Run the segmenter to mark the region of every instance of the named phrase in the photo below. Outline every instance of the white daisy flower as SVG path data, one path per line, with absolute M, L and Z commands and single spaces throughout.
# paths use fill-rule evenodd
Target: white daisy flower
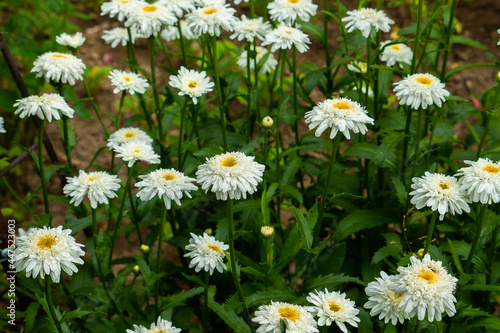
M 117 157 L 122 158 L 123 161 L 128 162 L 128 168 L 132 167 L 136 161 L 143 161 L 152 164 L 160 164 L 160 155 L 156 154 L 151 144 L 147 143 L 143 141 L 136 140 L 132 140 L 114 148 L 114 150 L 117 154 Z
M 60 112 L 69 118 L 73 118 L 74 111 L 59 94 L 52 93 L 50 94 L 44 94 L 41 96 L 30 96 L 17 100 L 13 106 L 17 108 L 14 113 L 21 118 L 36 115 L 42 120 L 46 118 L 48 122 L 51 122 L 53 117 L 56 121 L 61 119 Z
M 263 41 L 265 38 L 266 34 L 272 30 L 271 24 L 268 22 L 263 22 L 263 17 L 253 18 L 248 18 L 243 14 L 240 19 L 235 23 L 234 28 L 234 33 L 229 37 L 232 39 L 236 38 L 239 42 L 245 39 L 250 42 L 253 42 L 255 38 L 257 38 Z
M 430 255 L 426 254 L 422 261 L 413 256 L 410 258 L 411 264 L 407 267 L 398 267 L 399 274 L 389 284 L 389 288 L 397 292 L 398 296 L 401 296 L 399 307 L 410 317 L 417 315 L 418 320 L 424 320 L 427 312 L 429 322 L 433 322 L 435 318 L 439 322 L 442 318 L 442 313 L 446 312 L 451 318 L 456 312 L 455 306 L 456 300 L 453 294 L 458 280 L 448 273 L 446 269 L 442 266 L 442 262 L 431 260 Z
M 270 53 L 265 63 L 262 64 L 259 71 L 264 74 L 268 73 L 277 68 L 278 62 L 274 57 L 273 53 Z M 242 70 L 246 70 L 247 66 L 247 52 L 245 49 L 240 55 L 237 59 L 237 63 Z M 258 46 L 256 48 L 256 55 L 257 65 L 259 65 L 260 60 L 269 52 L 266 48 Z M 250 59 L 250 68 L 253 72 L 255 66 L 253 59 Z
M 63 229 L 61 225 L 56 228 L 30 228 L 26 234 L 18 236 L 16 240 L 15 259 L 14 264 L 16 271 L 26 271 L 26 276 L 35 278 L 39 275 L 43 280 L 46 275 L 50 275 L 53 282 L 59 283 L 61 274 L 61 269 L 69 275 L 79 271 L 75 264 L 83 264 L 84 262 L 80 257 L 86 254 L 81 248 L 85 246 L 77 243 L 71 235 L 71 229 Z
M 0 133 L 5 133 L 7 132 L 4 126 L 4 118 L 2 117 L 0 117 Z
M 316 15 L 318 5 L 314 4 L 311 0 L 274 0 L 273 2 L 269 3 L 267 7 L 272 20 L 287 23 L 285 24 L 292 25 L 298 18 L 303 21 L 308 22 L 312 16 Z
M 358 61 L 354 61 L 348 64 L 347 65 L 347 69 L 353 72 L 358 73 L 366 74 L 368 69 L 367 64 L 366 62 Z
M 229 249 L 229 245 L 217 240 L 213 236 L 209 236 L 206 232 L 201 236 L 191 233 L 192 238 L 189 240 L 189 244 L 185 248 L 188 252 L 183 256 L 191 258 L 189 268 L 194 268 L 197 273 L 201 271 L 202 269 L 212 275 L 215 269 L 221 273 L 227 268 L 224 262 L 225 254 L 223 253 Z
M 331 128 L 330 139 L 332 139 L 337 135 L 338 131 L 342 132 L 347 139 L 350 139 L 350 130 L 356 133 L 366 134 L 367 130 L 366 124 L 373 124 L 373 119 L 368 116 L 366 110 L 358 103 L 345 98 L 335 98 L 333 99 L 328 99 L 320 103 L 311 110 L 305 113 L 305 122 L 310 123 L 309 130 L 316 128 L 315 136 L 319 137 L 327 128 Z
M 147 80 L 143 78 L 139 75 L 135 73 L 131 72 L 127 72 L 116 69 L 112 71 L 108 77 L 111 81 L 111 84 L 115 86 L 113 93 L 117 94 L 123 91 L 128 91 L 132 95 L 136 93 L 143 94 L 146 92 L 146 88 L 149 87 Z
M 394 66 L 397 62 L 401 63 L 405 63 L 411 65 L 412 60 L 413 56 L 413 52 L 411 48 L 406 45 L 401 43 L 388 45 L 387 44 L 393 41 L 386 41 L 381 44 L 380 48 L 383 49 L 380 59 L 381 61 L 386 62 L 388 67 Z
M 441 174 L 425 172 L 424 176 L 420 177 L 415 177 L 412 179 L 413 183 L 410 187 L 415 190 L 409 193 L 412 196 L 411 203 L 416 205 L 418 211 L 426 206 L 431 208 L 431 210 L 440 212 L 440 220 L 444 220 L 444 215 L 449 211 L 453 216 L 455 213 L 462 214 L 462 210 L 466 212 L 470 212 L 470 208 L 468 205 L 469 200 L 466 196 L 465 191 L 461 189 L 459 184 L 456 178 L 452 176 L 448 176 Z
M 402 324 L 405 319 L 409 319 L 409 316 L 399 306 L 401 298 L 395 291 L 389 288 L 389 284 L 395 280 L 396 276 L 390 276 L 382 270 L 381 272 L 381 278 L 377 277 L 375 281 L 370 282 L 365 289 L 365 292 L 369 298 L 367 303 L 363 306 L 368 309 L 371 309 L 370 314 L 372 316 L 378 316 L 378 320 L 383 320 L 387 324 L 390 320 L 394 326 L 399 322 Z
M 228 31 L 233 31 L 238 20 L 233 16 L 236 10 L 233 8 L 223 0 L 215 0 L 201 3 L 202 6 L 186 15 L 186 21 L 193 32 L 197 35 L 201 35 L 207 33 L 212 36 L 220 36 L 221 28 Z
M 112 49 L 116 47 L 120 44 L 124 47 L 129 43 L 129 37 L 128 33 L 127 28 L 117 27 L 110 30 L 104 30 L 102 38 L 107 44 L 111 44 Z M 136 31 L 131 29 L 131 33 L 132 43 L 135 43 L 136 39 L 140 38 L 140 35 Z
M 421 106 L 424 110 L 429 105 L 435 104 L 439 107 L 441 107 L 443 102 L 445 102 L 445 98 L 451 94 L 444 88 L 445 84 L 441 83 L 438 78 L 430 74 L 424 73 L 426 74 L 413 74 L 398 82 L 394 83 L 395 86 L 394 91 L 401 104 L 410 106 L 416 110 Z
M 191 198 L 189 191 L 194 191 L 198 189 L 196 185 L 191 184 L 197 180 L 187 177 L 183 173 L 173 169 L 158 169 L 146 175 L 141 175 L 138 177 L 142 180 L 134 185 L 141 190 L 137 193 L 137 197 L 144 201 L 148 201 L 157 195 L 159 199 L 163 199 L 167 209 L 171 209 L 171 201 L 173 201 L 180 206 L 183 195 Z
M 137 140 L 142 141 L 148 144 L 153 144 L 153 139 L 141 129 L 133 127 L 125 127 L 127 128 L 122 128 L 111 134 L 108 140 L 107 146 L 111 149 L 115 149 L 119 146 L 125 143 L 130 141 Z
M 459 181 L 460 186 L 460 190 L 466 192 L 472 202 L 480 202 L 483 204 L 488 204 L 500 202 L 500 162 L 495 162 L 485 158 L 480 158 L 476 162 L 467 160 L 463 162 L 471 166 L 460 168 L 455 176 L 462 176 Z
M 67 197 L 72 197 L 70 204 L 77 206 L 82 202 L 83 198 L 87 195 L 90 201 L 92 209 L 96 209 L 98 203 L 108 204 L 109 202 L 108 198 L 112 198 L 117 197 L 116 191 L 120 188 L 120 179 L 115 175 L 111 175 L 104 171 L 98 171 L 86 173 L 84 170 L 80 170 L 78 176 L 70 177 L 67 178 L 67 184 L 63 187 L 63 192 Z
M 246 193 L 252 194 L 257 191 L 257 185 L 262 179 L 265 166 L 254 161 L 254 156 L 247 156 L 241 152 L 227 152 L 229 153 L 220 154 L 207 159 L 205 163 L 199 166 L 196 173 L 197 181 L 205 192 L 211 191 L 216 194 L 217 200 L 227 200 L 228 198 L 238 200 L 242 198 L 246 199 Z
M 163 319 L 159 316 L 156 323 L 152 323 L 149 329 L 141 325 L 141 326 L 137 325 L 133 325 L 134 329 L 135 330 L 128 329 L 127 328 L 126 333 L 180 333 L 181 329 L 176 328 L 171 322 Z
M 294 44 L 296 48 L 301 54 L 307 51 L 310 46 L 306 45 L 311 43 L 308 36 L 298 28 L 291 27 L 284 24 L 280 24 L 276 28 L 266 35 L 264 42 L 260 45 L 264 46 L 268 45 L 272 45 L 271 53 L 281 49 L 291 49 Z
M 136 30 L 140 34 L 142 38 L 148 38 L 152 36 L 157 36 L 164 24 L 169 25 L 173 25 L 178 19 L 165 7 L 157 2 L 151 4 L 147 3 L 140 4 L 131 10 L 125 23 L 125 26 Z
M 108 14 L 112 18 L 118 15 L 118 20 L 123 21 L 129 14 L 133 10 L 140 4 L 144 4 L 146 1 L 136 0 L 112 0 L 107 2 L 106 2 L 101 5 L 101 16 Z
M 69 83 L 70 85 L 74 85 L 76 80 L 82 80 L 84 71 L 86 67 L 82 60 L 73 55 L 68 53 L 46 52 L 38 57 L 33 64 L 34 66 L 31 71 L 37 73 L 35 77 L 44 77 L 47 82 L 51 80 L 56 82 Z
M 168 9 L 171 12 L 175 14 L 175 16 L 179 18 L 183 16 L 183 12 L 184 12 L 188 13 L 194 10 L 195 10 L 194 0 L 158 0 L 158 4 L 162 5 Z
M 286 325 L 286 333 L 306 333 L 319 332 L 316 321 L 314 319 L 312 314 L 308 312 L 306 308 L 298 305 L 281 302 L 271 302 L 271 304 L 260 306 L 252 319 L 253 322 L 257 322 L 261 326 L 257 329 L 257 333 L 278 333 L 282 332 L 281 327 L 281 322 L 284 321 Z
M 390 25 L 395 23 L 382 11 L 379 11 L 375 9 L 371 8 L 362 8 L 347 12 L 347 17 L 342 18 L 342 22 L 347 22 L 346 24 L 347 32 L 351 32 L 357 29 L 361 31 L 362 35 L 367 39 L 373 27 L 377 32 L 380 30 L 384 32 L 390 32 Z
M 56 42 L 61 45 L 70 47 L 71 48 L 78 48 L 82 46 L 86 40 L 81 32 L 77 32 L 73 35 L 72 35 L 65 33 L 60 34 L 62 35 L 56 36 Z
M 307 309 L 314 315 L 319 316 L 318 323 L 319 326 L 330 326 L 333 322 L 345 333 L 349 332 L 344 324 L 347 323 L 354 327 L 357 327 L 357 322 L 361 321 L 357 316 L 359 310 L 355 308 L 355 302 L 345 298 L 347 294 L 334 291 L 329 293 L 325 287 L 325 292 L 315 290 L 315 293 L 311 292 L 306 299 L 311 303 L 315 305 Z
M 194 70 L 189 70 L 183 66 L 179 70 L 178 75 L 171 75 L 170 78 L 169 85 L 180 90 L 179 92 L 179 96 L 188 95 L 192 98 L 194 104 L 197 104 L 197 98 L 208 92 L 212 91 L 212 89 L 215 85 L 206 75 L 205 71 L 198 72 Z
M 161 34 L 160 34 L 162 38 L 166 41 L 172 41 L 180 39 L 180 35 L 179 30 L 177 26 L 179 24 L 179 20 L 175 25 L 176 26 L 168 26 L 162 30 Z M 183 38 L 187 40 L 191 40 L 199 38 L 199 35 L 196 35 L 189 27 L 186 21 L 184 20 L 180 20 L 181 27 Z
M 268 239 L 272 237 L 274 233 L 274 228 L 270 226 L 264 226 L 262 227 L 261 228 L 261 234 L 264 238 Z

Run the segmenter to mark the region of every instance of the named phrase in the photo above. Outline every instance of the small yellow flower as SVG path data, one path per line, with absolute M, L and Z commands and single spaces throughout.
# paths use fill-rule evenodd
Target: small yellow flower
M 268 116 L 267 116 L 263 118 L 261 123 L 263 127 L 269 128 L 273 126 L 274 122 L 272 118 Z
M 142 253 L 146 254 L 150 252 L 150 247 L 146 244 L 141 244 L 140 249 Z

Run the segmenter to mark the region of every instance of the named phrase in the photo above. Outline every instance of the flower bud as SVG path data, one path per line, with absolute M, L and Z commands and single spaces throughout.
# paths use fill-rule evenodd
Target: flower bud
M 263 118 L 261 123 L 263 127 L 269 128 L 273 126 L 273 122 L 274 123 L 272 118 L 268 116 L 267 116 Z
M 134 265 L 132 269 L 135 274 L 139 274 L 140 272 L 140 267 L 138 265 Z
M 274 233 L 274 228 L 270 226 L 263 226 L 261 229 L 261 233 L 263 237 L 267 239 L 272 237 Z
M 141 252 L 145 254 L 149 253 L 150 251 L 150 247 L 146 244 L 141 244 L 140 249 Z
M 212 236 L 213 232 L 214 231 L 210 228 L 207 228 L 204 232 L 208 234 L 210 236 Z
M 500 82 L 500 70 L 496 75 L 496 81 L 499 82 Z

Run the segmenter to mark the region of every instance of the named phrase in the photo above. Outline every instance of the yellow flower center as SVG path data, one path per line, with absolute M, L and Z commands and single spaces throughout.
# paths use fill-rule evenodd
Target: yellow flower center
M 134 150 L 135 153 L 140 153 L 141 151 L 141 150 L 137 148 L 135 149 Z
M 89 181 L 92 181 L 98 178 L 97 176 L 90 176 L 86 179 Z
M 490 173 L 495 174 L 499 172 L 500 170 L 500 168 L 498 166 L 491 164 L 489 164 L 482 168 L 482 170 L 487 172 Z
M 198 83 L 194 81 L 190 81 L 188 84 L 189 89 L 190 88 L 194 88 L 198 87 L 199 84 Z
M 394 50 L 399 51 L 401 48 L 397 45 L 393 45 L 390 47 Z
M 136 136 L 135 135 L 133 132 L 126 132 L 124 135 L 124 137 L 128 139 L 128 138 L 132 138 Z
M 421 84 L 426 85 L 430 85 L 432 82 L 432 80 L 426 77 L 417 77 L 415 80 Z
M 218 253 L 222 253 L 222 251 L 220 247 L 216 245 L 210 244 L 207 246 L 209 250 L 212 250 Z
M 424 280 L 429 284 L 433 284 L 437 282 L 436 275 L 436 273 L 430 270 L 422 270 L 418 275 L 417 277 Z
M 257 56 L 259 56 L 263 54 L 263 52 L 258 50 L 256 52 Z
M 346 101 L 340 101 L 332 104 L 332 107 L 339 109 L 348 110 L 350 107 L 350 103 Z
M 62 58 L 67 59 L 67 56 L 59 54 L 55 54 L 51 56 L 58 58 Z
M 171 173 L 167 173 L 163 175 L 162 178 L 168 181 L 175 179 L 177 177 L 173 174 Z
M 299 2 L 301 0 L 288 0 L 289 3 L 291 3 L 295 4 Z
M 292 306 L 286 305 L 278 310 L 279 313 L 281 317 L 287 319 L 291 321 L 295 321 L 300 319 L 300 313 L 294 308 Z
M 440 181 L 438 185 L 442 190 L 446 190 L 450 188 L 449 183 L 445 181 Z
M 120 1 L 121 4 L 125 4 L 129 2 L 129 0 L 124 0 Z
M 128 82 L 130 82 L 131 81 L 130 77 L 124 76 L 123 79 Z
M 232 157 L 226 157 L 221 161 L 221 165 L 225 167 L 232 167 L 236 165 L 237 164 L 236 160 Z
M 395 291 L 390 292 L 392 293 L 392 295 L 393 299 L 399 303 L 402 297 L 402 295 L 398 296 L 397 297 L 397 292 Z
M 50 250 L 53 246 L 57 244 L 57 240 L 56 240 L 55 236 L 51 235 L 45 235 L 41 237 L 38 240 L 36 245 L 37 249 L 42 250 Z
M 337 312 L 341 310 L 343 308 L 340 305 L 333 301 L 330 301 L 328 304 L 329 309 L 334 312 Z
M 142 10 L 146 12 L 155 12 L 158 8 L 158 7 L 153 5 L 149 5 L 142 8 Z
M 209 9 L 205 9 L 202 13 L 205 15 L 209 15 L 213 14 L 217 12 L 217 9 L 213 8 L 207 8 Z

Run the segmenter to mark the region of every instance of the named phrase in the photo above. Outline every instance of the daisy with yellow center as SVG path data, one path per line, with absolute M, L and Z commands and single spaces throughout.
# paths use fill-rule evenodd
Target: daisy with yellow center
M 453 216 L 455 213 L 462 214 L 462 211 L 470 212 L 469 200 L 464 190 L 460 188 L 460 186 L 456 178 L 452 176 L 447 176 L 442 174 L 425 172 L 424 176 L 420 177 L 415 177 L 412 179 L 413 183 L 410 187 L 414 190 L 408 194 L 412 195 L 411 203 L 415 205 L 419 210 L 425 207 L 429 207 L 434 211 L 438 211 L 440 215 L 440 220 L 443 220 L 445 215 L 449 211 Z
M 256 61 L 259 67 L 260 65 L 259 72 L 261 73 L 266 74 L 276 69 L 278 62 L 275 58 L 273 54 L 268 51 L 268 49 L 257 45 L 256 50 Z M 237 57 L 237 63 L 241 69 L 246 71 L 247 65 L 247 53 L 246 49 Z M 251 59 L 250 64 L 250 70 L 253 71 L 255 70 L 255 65 L 253 59 Z M 261 59 L 268 54 L 269 54 L 265 63 L 260 64 Z
M 298 52 L 302 53 L 306 52 L 309 48 L 310 40 L 307 34 L 300 30 L 298 24 L 296 27 L 292 27 L 283 23 L 277 26 L 277 27 L 267 34 L 265 39 L 261 46 L 272 45 L 271 52 L 274 52 L 281 49 L 285 50 L 290 48 L 291 50 L 294 45 Z
M 365 308 L 370 309 L 370 316 L 378 316 L 378 320 L 383 320 L 387 324 L 390 320 L 394 326 L 399 322 L 402 324 L 405 319 L 409 319 L 408 315 L 399 306 L 402 297 L 389 288 L 389 284 L 395 279 L 395 276 L 390 276 L 382 270 L 379 277 L 378 277 L 367 285 L 365 292 L 368 297 L 368 301 L 364 306 Z
M 58 94 L 44 94 L 40 96 L 30 96 L 17 100 L 13 106 L 17 108 L 13 114 L 19 115 L 20 118 L 24 118 L 28 116 L 37 116 L 41 119 L 47 119 L 48 123 L 52 121 L 52 119 L 59 120 L 61 119 L 61 114 L 69 118 L 73 118 L 74 111 L 67 103 L 63 97 Z
M 459 181 L 460 189 L 466 192 L 472 202 L 480 202 L 483 204 L 488 204 L 500 202 L 500 162 L 495 162 L 485 158 L 481 158 L 476 161 L 463 161 L 470 166 L 459 169 L 456 176 L 462 176 Z
M 26 234 L 20 236 L 16 238 L 15 261 L 14 265 L 17 272 L 26 271 L 26 276 L 35 278 L 39 275 L 43 280 L 46 275 L 50 275 L 53 282 L 57 283 L 60 281 L 61 269 L 69 275 L 75 274 L 78 270 L 75 264 L 84 264 L 83 260 L 80 257 L 86 253 L 81 249 L 84 245 L 77 243 L 71 235 L 71 229 L 63 230 L 62 226 L 55 228 L 30 228 Z
M 275 0 L 269 3 L 267 7 L 272 20 L 285 23 L 291 25 L 298 19 L 304 22 L 307 22 L 316 14 L 318 6 L 311 1 L 313 0 Z
M 130 27 L 138 33 L 144 38 L 148 38 L 152 36 L 157 36 L 163 25 L 174 25 L 177 19 L 172 12 L 158 2 L 151 4 L 145 2 L 141 2 L 131 10 L 128 15 L 125 24 L 126 27 Z
M 124 162 L 128 162 L 128 166 L 129 168 L 133 166 L 135 162 L 139 161 L 143 161 L 152 164 L 160 164 L 160 155 L 156 154 L 151 144 L 143 141 L 137 140 L 132 140 L 112 149 L 117 153 L 117 157 L 121 158 Z
M 108 198 L 112 198 L 117 197 L 116 191 L 120 188 L 120 179 L 115 175 L 111 175 L 103 171 L 98 171 L 86 173 L 84 170 L 80 170 L 78 176 L 70 177 L 67 178 L 67 183 L 63 189 L 63 193 L 67 196 L 72 198 L 69 204 L 73 204 L 76 206 L 80 205 L 84 197 L 88 196 L 93 209 L 97 208 L 98 203 L 105 204 L 109 203 Z
M 416 110 L 421 106 L 424 110 L 429 105 L 435 104 L 439 107 L 441 107 L 443 102 L 446 102 L 445 98 L 451 94 L 444 88 L 445 84 L 441 83 L 438 78 L 430 74 L 425 73 L 423 74 L 413 74 L 398 82 L 394 83 L 395 86 L 394 91 L 397 97 L 402 105 L 407 105 Z
M 197 35 L 208 34 L 212 36 L 220 36 L 222 28 L 227 31 L 233 31 L 237 21 L 233 14 L 237 11 L 233 8 L 223 0 L 211 0 L 213 1 L 201 2 L 202 6 L 194 10 L 186 15 L 186 21 L 190 29 Z
M 246 41 L 253 42 L 257 38 L 263 41 L 266 35 L 272 28 L 270 22 L 264 22 L 262 17 L 254 18 L 248 18 L 243 14 L 237 22 L 234 27 L 234 33 L 229 37 L 232 39 L 236 38 L 239 41 L 248 40 Z
M 180 20 L 174 25 L 176 26 L 167 26 L 163 29 L 161 33 L 161 37 L 166 41 L 172 41 L 180 39 L 180 35 L 178 26 L 180 23 L 183 39 L 192 40 L 199 38 L 200 36 L 194 33 L 188 25 L 186 21 L 187 20 Z
M 260 324 L 257 333 L 281 333 L 281 324 L 283 321 L 286 325 L 286 332 L 297 333 L 309 332 L 307 333 L 319 332 L 317 328 L 317 324 L 312 315 L 308 312 L 306 308 L 298 305 L 281 302 L 271 302 L 271 304 L 260 306 L 255 313 L 255 317 L 251 320 Z
M 373 124 L 373 119 L 368 116 L 366 110 L 358 103 L 345 98 L 336 98 L 332 99 L 328 99 L 320 103 L 311 110 L 305 113 L 305 122 L 310 123 L 309 130 L 316 128 L 315 136 L 319 137 L 327 128 L 331 128 L 330 139 L 334 139 L 339 131 L 348 139 L 350 139 L 350 132 L 366 134 L 367 130 L 366 124 Z
M 440 321 L 442 318 L 442 313 L 446 312 L 449 316 L 453 316 L 456 312 L 455 306 L 456 300 L 453 294 L 458 280 L 449 274 L 440 261 L 431 260 L 430 255 L 426 254 L 422 260 L 417 259 L 414 255 L 410 258 L 411 264 L 407 267 L 398 267 L 399 274 L 390 280 L 388 287 L 396 292 L 399 298 L 399 308 L 410 318 L 417 315 L 418 320 L 424 320 L 427 313 L 427 319 L 431 322 L 435 320 Z
M 125 127 L 127 128 L 122 128 L 111 134 L 108 140 L 107 146 L 111 149 L 115 149 L 121 145 L 128 142 L 135 140 L 142 141 L 150 145 L 153 143 L 153 139 L 145 132 L 139 128 L 131 127 Z
M 104 2 L 101 6 L 101 16 L 108 14 L 112 18 L 116 16 L 119 21 L 123 21 L 129 14 L 130 12 L 134 10 L 136 6 L 143 2 L 139 0 L 110 0 L 112 1 Z
M 205 233 L 201 236 L 191 233 L 192 238 L 190 239 L 189 244 L 185 247 L 188 252 L 184 256 L 192 259 L 191 260 L 189 266 L 191 268 L 195 268 L 196 273 L 203 270 L 212 275 L 215 269 L 221 273 L 227 268 L 224 262 L 225 254 L 223 253 L 229 249 L 229 245 L 215 239 L 216 238 Z
M 346 294 L 334 291 L 330 292 L 325 288 L 325 292 L 316 290 L 308 295 L 307 300 L 314 305 L 308 309 L 313 315 L 318 316 L 318 326 L 331 326 L 334 322 L 344 333 L 348 332 L 346 325 L 347 324 L 357 328 L 357 324 L 360 320 L 357 316 L 359 310 L 355 308 L 355 302 L 346 298 Z
M 341 20 L 346 23 L 347 32 L 351 33 L 355 30 L 360 30 L 364 38 L 368 38 L 373 28 L 377 33 L 379 30 L 385 32 L 389 32 L 391 24 L 394 24 L 394 21 L 389 18 L 383 11 L 370 8 L 363 8 L 350 11 L 348 11 L 346 17 Z
M 210 191 L 216 194 L 216 199 L 221 200 L 234 199 L 238 200 L 242 198 L 246 199 L 247 193 L 252 194 L 257 190 L 257 185 L 262 179 L 265 166 L 254 161 L 254 157 L 246 155 L 240 152 L 230 152 L 218 155 L 209 159 L 203 164 L 199 166 L 196 174 L 198 182 L 206 192 Z
M 187 177 L 181 172 L 174 169 L 158 169 L 146 175 L 141 175 L 138 177 L 142 180 L 134 185 L 140 189 L 136 196 L 144 201 L 148 201 L 152 199 L 157 195 L 159 199 L 163 199 L 165 205 L 167 209 L 171 209 L 171 202 L 174 201 L 177 205 L 181 205 L 181 200 L 185 194 L 189 198 L 191 198 L 190 191 L 197 190 L 197 186 L 193 184 L 196 179 Z
M 261 235 L 265 238 L 271 238 L 273 236 L 274 232 L 274 228 L 270 226 L 263 226 L 261 229 Z
M 128 329 L 127 328 L 126 333 L 180 333 L 181 329 L 177 328 L 169 321 L 163 319 L 159 316 L 156 323 L 151 324 L 149 329 L 145 328 L 147 327 L 137 325 L 133 325 L 134 329 L 135 330 Z
M 388 41 L 382 42 L 380 48 L 382 49 L 382 53 L 380 59 L 381 61 L 386 62 L 388 67 L 392 67 L 397 63 L 405 63 L 411 65 L 413 54 L 411 48 L 404 44 L 396 44 L 386 45 L 393 41 Z
M 32 72 L 36 73 L 36 77 L 44 77 L 47 82 L 52 81 L 56 82 L 67 83 L 71 85 L 75 84 L 76 80 L 82 80 L 84 71 L 86 67 L 82 60 L 73 55 L 68 53 L 46 52 L 38 57 L 33 64 Z
M 120 93 L 123 91 L 128 91 L 128 93 L 132 95 L 136 93 L 143 94 L 146 92 L 147 87 L 149 87 L 147 80 L 143 78 L 138 74 L 131 72 L 127 72 L 115 69 L 116 70 L 111 71 L 108 77 L 111 81 L 111 84 L 115 87 L 113 91 L 114 94 Z
M 182 66 L 179 70 L 178 75 L 170 75 L 169 85 L 180 90 L 179 93 L 180 96 L 187 95 L 191 97 L 194 104 L 197 104 L 197 98 L 211 91 L 215 84 L 211 82 L 205 71 L 199 72 L 193 70 L 189 70 Z

